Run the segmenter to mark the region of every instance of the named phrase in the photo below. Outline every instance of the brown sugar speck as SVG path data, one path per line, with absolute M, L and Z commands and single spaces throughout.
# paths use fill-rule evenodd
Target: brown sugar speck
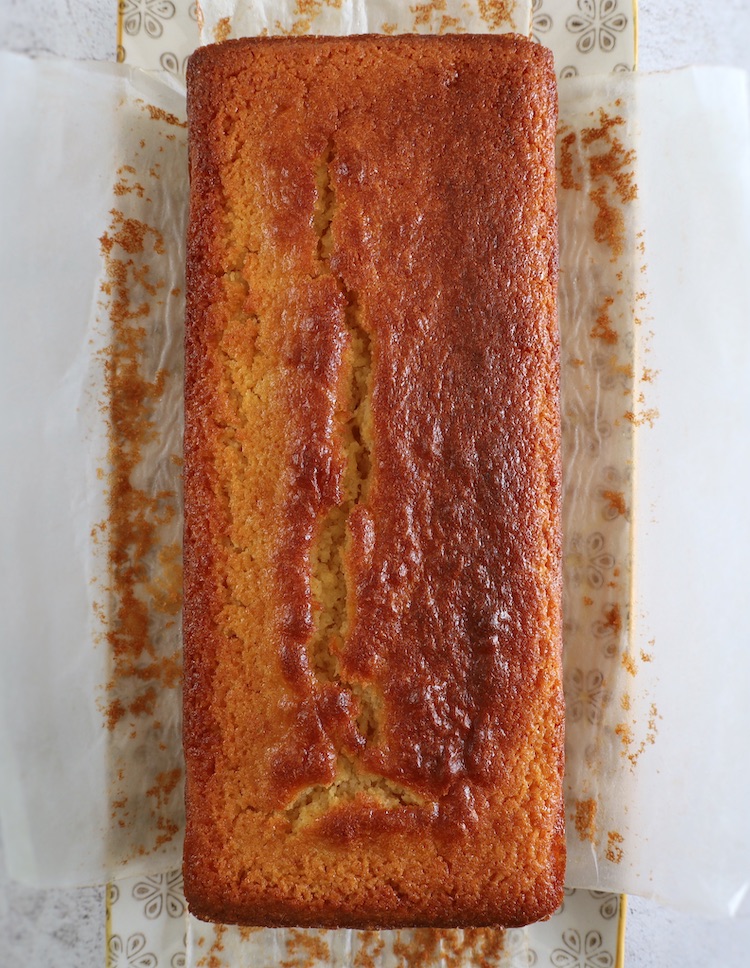
M 607 509 L 620 515 L 625 516 L 627 510 L 624 495 L 623 491 L 608 490 L 602 491 L 602 496 L 607 503 Z
M 162 772 L 157 775 L 155 785 L 150 788 L 145 792 L 147 796 L 155 799 L 159 808 L 163 807 L 178 785 L 182 777 L 182 771 L 179 769 Z
M 104 270 L 99 311 L 103 348 L 97 352 L 102 388 L 99 411 L 107 433 L 106 459 L 97 476 L 103 481 L 108 514 L 96 527 L 101 599 L 94 606 L 101 643 L 107 646 L 109 677 L 100 700 L 104 726 L 111 735 L 110 846 L 114 857 L 144 856 L 173 840 L 180 829 L 183 772 L 170 734 L 176 732 L 173 711 L 166 712 L 170 703 L 177 704 L 182 672 L 181 654 L 173 632 L 164 634 L 180 612 L 182 576 L 179 540 L 179 473 L 163 451 L 160 413 L 175 377 L 157 364 L 164 354 L 151 352 L 164 330 L 163 305 L 170 286 L 161 256 L 166 254 L 165 236 L 148 221 L 148 166 L 122 165 L 113 192 L 117 207 L 111 210 L 109 224 L 99 240 Z M 156 130 L 141 103 L 135 122 L 144 131 Z
M 414 17 L 413 29 L 420 27 L 428 27 L 431 23 L 434 14 L 441 13 L 446 10 L 447 5 L 446 0 L 428 0 L 428 2 L 420 3 L 410 6 L 410 11 Z M 460 33 L 465 32 L 460 19 L 443 14 L 437 26 L 437 33 L 441 35 L 451 32 Z
M 152 234 L 155 242 L 160 240 L 163 247 L 163 241 L 160 233 L 138 220 L 126 217 L 116 210 L 112 210 L 113 224 L 110 230 L 112 234 L 105 233 L 99 240 L 102 252 L 106 257 L 110 255 L 115 245 L 119 246 L 128 254 L 142 254 L 147 234 Z M 133 263 L 120 264 L 110 266 L 110 277 L 113 282 L 123 284 L 126 273 L 122 270 L 133 267 Z M 112 321 L 118 323 L 124 322 L 121 318 Z
M 590 198 L 597 208 L 597 213 L 594 224 L 594 236 L 597 242 L 608 246 L 616 258 L 622 255 L 624 250 L 625 234 L 625 221 L 621 210 L 611 204 L 607 187 L 602 186 L 588 193 Z
M 181 120 L 173 114 L 157 106 L 146 103 L 145 108 L 152 120 L 158 120 L 177 127 L 187 129 L 187 122 Z
M 164 249 L 164 239 L 156 229 L 114 210 L 109 231 L 99 239 L 111 284 L 110 319 L 114 336 L 105 363 L 105 381 L 108 402 L 109 447 L 108 502 L 109 568 L 117 605 L 115 618 L 107 635 L 115 669 L 111 689 L 124 679 L 161 682 L 167 688 L 179 681 L 179 662 L 170 657 L 158 658 L 150 641 L 149 608 L 175 613 L 179 610 L 181 595 L 181 564 L 179 547 L 159 548 L 159 528 L 175 516 L 175 493 L 166 491 L 150 494 L 133 484 L 134 471 L 140 462 L 144 446 L 156 437 L 151 418 L 151 409 L 164 392 L 165 374 L 161 370 L 153 381 L 145 378 L 140 369 L 146 341 L 145 321 L 149 313 L 149 304 L 131 302 L 131 287 L 136 283 L 152 296 L 159 286 L 148 282 L 148 266 L 137 267 L 133 259 L 115 258 L 115 248 L 130 256 L 143 256 L 148 244 L 157 252 Z M 156 702 L 156 691 L 151 684 L 124 704 L 120 695 L 110 701 L 106 716 L 111 730 L 118 716 L 150 714 Z M 146 560 L 156 556 L 160 566 L 154 579 L 148 583 Z M 144 597 L 140 588 L 150 588 L 151 595 Z
M 627 748 L 634 742 L 632 731 L 629 725 L 625 723 L 620 723 L 615 728 L 615 733 L 620 739 L 623 747 Z M 625 751 L 623 751 L 623 755 L 625 755 Z
M 612 327 L 612 321 L 609 316 L 609 312 L 615 299 L 611 296 L 607 296 L 601 308 L 591 331 L 591 339 L 601 339 L 604 343 L 615 344 L 619 338 L 616 331 Z
M 441 36 L 447 33 L 462 33 L 466 32 L 459 17 L 442 16 L 438 30 L 438 32 Z
M 651 408 L 638 413 L 628 410 L 623 416 L 635 426 L 641 426 L 645 424 L 652 427 L 660 412 L 656 408 Z
M 624 854 L 621 846 L 624 841 L 622 835 L 615 831 L 609 831 L 607 835 L 607 844 L 606 859 L 612 863 L 618 864 L 622 861 Z
M 512 15 L 515 5 L 513 0 L 478 0 L 480 16 L 490 29 L 496 31 L 513 24 Z
M 434 13 L 438 13 L 446 10 L 446 0 L 428 0 L 428 2 L 418 3 L 410 6 L 408 10 L 414 15 L 413 26 L 415 28 L 429 24 Z
M 155 821 L 156 830 L 159 831 L 154 843 L 156 849 L 166 844 L 170 843 L 179 831 L 179 827 L 175 822 L 170 820 L 163 816 L 158 816 Z
M 609 140 L 610 132 L 615 128 L 625 125 L 625 120 L 620 114 L 613 117 L 608 116 L 605 110 L 600 108 L 599 111 L 599 126 L 583 129 L 582 134 L 582 142 L 587 146 L 598 140 Z M 590 116 L 594 116 L 593 112 Z
M 108 729 L 112 731 L 120 720 L 126 715 L 126 710 L 121 700 L 115 699 L 110 702 L 106 708 L 106 724 Z
M 457 967 L 468 962 L 480 968 L 489 968 L 500 960 L 505 947 L 505 931 L 501 929 L 489 928 L 482 928 L 478 929 L 464 929 L 462 941 L 455 946 L 456 962 Z
M 128 713 L 133 716 L 138 716 L 142 715 L 149 716 L 153 714 L 155 708 L 157 696 L 156 690 L 150 685 L 146 690 L 138 695 L 128 707 Z
M 581 841 L 596 842 L 596 828 L 597 802 L 592 797 L 584 800 L 577 800 L 575 806 L 574 825 Z
M 330 948 L 321 931 L 290 929 L 286 939 L 286 957 L 279 962 L 280 968 L 307 968 L 317 963 L 327 963 L 330 959 Z
M 289 29 L 283 28 L 280 21 L 276 21 L 275 28 L 277 32 L 287 35 L 303 35 L 311 33 L 313 21 L 321 12 L 326 5 L 335 9 L 340 9 L 342 0 L 296 0 L 294 14 L 296 18 Z M 229 28 L 228 18 L 223 18 L 219 23 L 220 27 L 225 19 Z
M 577 136 L 575 132 L 570 132 L 560 140 L 560 155 L 558 165 L 558 171 L 560 179 L 560 184 L 563 189 L 581 191 L 583 187 L 582 183 L 575 177 L 574 170 L 573 152 L 572 149 L 577 140 Z
M 583 841 L 588 841 L 593 844 L 596 843 L 596 820 L 597 802 L 590 796 L 587 800 L 575 800 L 575 813 L 573 819 L 573 824 L 579 837 Z
M 224 951 L 224 936 L 228 930 L 226 925 L 220 924 L 213 924 L 213 939 L 210 947 L 197 963 L 197 968 L 223 968 L 224 960 L 218 956 Z M 199 938 L 198 946 L 203 946 L 203 937 Z
M 447 929 L 418 929 L 407 932 L 400 932 L 392 947 L 398 968 L 431 968 L 436 964 L 441 964 L 447 968 L 460 968 L 468 964 L 486 968 L 497 964 L 503 953 L 505 942 L 505 933 L 503 929 L 482 928 L 461 930 Z
M 634 377 L 634 369 L 632 363 L 619 363 L 613 358 L 611 362 L 611 368 L 613 372 L 619 374 L 624 377 L 629 381 L 633 381 Z
M 634 174 L 631 168 L 635 158 L 635 153 L 631 150 L 626 151 L 620 141 L 615 139 L 608 151 L 602 154 L 592 156 L 589 162 L 589 169 L 592 178 L 607 176 L 611 178 L 614 184 L 616 195 L 623 204 L 633 201 L 637 198 L 637 187 L 634 181 Z
M 146 589 L 151 602 L 151 607 L 164 614 L 176 616 L 182 607 L 182 549 L 177 543 L 160 547 L 157 554 L 158 567 L 156 575 L 152 581 L 147 584 Z M 174 670 L 164 664 L 161 669 L 162 679 L 171 678 L 171 685 L 176 681 L 172 677 Z
M 135 183 L 131 185 L 124 181 L 122 181 L 115 184 L 114 189 L 114 194 L 119 197 L 128 194 L 136 194 L 139 198 L 143 198 L 145 193 L 144 187 L 139 183 Z
M 658 729 L 657 720 L 661 718 L 658 713 L 656 705 L 652 703 L 649 710 L 649 716 L 647 721 L 645 738 L 634 748 L 635 740 L 631 727 L 625 723 L 619 724 L 614 730 L 620 739 L 623 746 L 622 755 L 630 761 L 632 767 L 635 767 L 648 746 L 655 744 Z
M 619 339 L 617 332 L 613 329 L 609 312 L 614 302 L 614 297 L 606 297 L 606 298 L 597 316 L 594 327 L 592 329 L 590 334 L 592 338 L 598 339 L 610 345 L 616 343 Z
M 655 744 L 657 733 L 657 720 L 661 718 L 658 713 L 656 705 L 652 703 L 650 707 L 645 738 L 640 743 L 636 749 L 629 752 L 626 756 L 634 768 L 643 753 L 644 753 L 647 747 Z
M 604 609 L 604 620 L 603 625 L 606 630 L 610 630 L 616 635 L 620 633 L 622 629 L 622 620 L 619 603 L 615 603 Z
M 609 117 L 603 109 L 599 111 L 599 125 L 584 129 L 581 134 L 583 145 L 588 147 L 601 140 L 607 149 L 588 158 L 589 175 L 595 187 L 590 190 L 589 195 L 597 210 L 594 226 L 594 234 L 597 242 L 607 245 L 615 258 L 623 254 L 625 242 L 625 221 L 621 207 L 637 198 L 637 186 L 635 182 L 635 151 L 626 149 L 620 140 L 613 135 L 615 129 L 626 124 L 622 116 Z
M 385 947 L 385 943 L 381 932 L 373 931 L 358 931 L 356 935 L 359 947 L 353 963 L 353 968 L 378 968 L 380 957 Z

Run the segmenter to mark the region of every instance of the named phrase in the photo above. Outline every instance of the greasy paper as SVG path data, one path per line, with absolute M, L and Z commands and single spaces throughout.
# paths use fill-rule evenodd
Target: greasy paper
M 750 663 L 742 632 L 742 558 L 749 528 L 739 491 L 750 457 L 739 418 L 748 405 L 747 298 L 735 267 L 750 255 L 747 112 L 742 78 L 732 72 L 694 71 L 670 76 L 578 79 L 561 84 L 561 319 L 565 447 L 566 685 L 568 705 L 569 884 L 649 894 L 708 913 L 734 909 L 750 870 L 741 812 L 748 793 L 742 743 L 750 725 L 742 691 Z M 2 522 L 6 538 L 0 695 L 1 806 L 10 873 L 33 884 L 79 883 L 180 866 L 179 616 L 174 603 L 179 522 L 181 288 L 186 189 L 183 103 L 171 90 L 125 68 L 40 62 L 3 54 L 1 87 L 18 91 L 14 104 L 2 104 L 2 129 L 14 135 L 0 146 L 2 224 L 18 227 L 3 238 L 0 268 L 10 311 L 3 320 L 2 398 L 5 405 Z M 124 487 L 132 517 L 115 541 L 110 518 L 110 495 Z M 142 443 L 135 453 L 113 448 L 113 428 L 134 420 Z M 146 621 L 130 629 L 120 607 L 126 598 Z M 113 392 L 126 409 L 112 413 Z

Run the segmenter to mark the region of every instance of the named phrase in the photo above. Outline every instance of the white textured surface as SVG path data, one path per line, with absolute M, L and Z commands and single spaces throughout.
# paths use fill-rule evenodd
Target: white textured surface
M 746 0 L 639 0 L 639 69 L 643 71 L 663 70 L 695 64 L 718 64 L 750 70 L 750 3 Z
M 734 66 L 750 71 L 750 3 L 746 0 L 639 0 L 639 69 L 643 71 L 665 70 L 692 64 L 720 64 Z M 631 896 L 628 900 L 628 913 L 626 937 L 626 965 L 631 968 L 744 968 L 750 963 L 750 915 L 733 920 L 707 921 L 665 909 L 655 903 Z
M 37 54 L 43 53 L 64 55 L 79 59 L 114 59 L 116 47 L 116 22 L 117 0 L 0 0 L 0 48 Z
M 104 916 L 104 894 L 102 889 L 92 887 L 73 890 L 35 890 L 8 882 L 3 862 L 3 851 L 0 843 L 0 964 L 5 968 L 104 968 L 105 933 Z
M 34 891 L 6 883 L 0 850 L 0 964 L 9 968 L 104 968 L 103 892 L 97 889 Z M 667 69 L 693 63 L 728 64 L 750 70 L 750 2 L 746 0 L 639 0 L 639 69 L 646 71 Z M 628 968 L 741 968 L 750 964 L 750 917 L 734 921 L 707 922 L 665 910 L 652 903 L 630 898 L 626 948 Z M 114 56 L 116 0 L 0 0 L 0 47 L 21 51 L 63 53 L 70 56 L 110 59 Z M 592 968 L 582 963 L 574 968 Z

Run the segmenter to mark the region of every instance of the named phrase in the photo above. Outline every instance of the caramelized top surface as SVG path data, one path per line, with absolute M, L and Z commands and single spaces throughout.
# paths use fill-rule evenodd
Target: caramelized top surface
M 428 838 L 413 854 L 415 881 L 453 849 L 455 874 L 475 909 L 490 903 L 511 922 L 508 879 L 521 878 L 515 894 L 550 896 L 562 885 L 560 621 L 559 444 L 554 173 L 555 94 L 550 55 L 516 37 L 370 38 L 239 41 L 197 51 L 190 64 L 191 226 L 189 239 L 186 422 L 186 749 L 188 764 L 187 878 L 223 884 L 221 913 L 256 924 L 246 909 L 250 862 L 274 870 L 288 912 L 298 858 L 352 847 L 397 854 L 405 839 Z M 436 923 L 433 900 L 413 901 L 410 923 Z M 456 839 L 471 834 L 477 845 L 473 862 L 463 861 Z M 380 898 L 381 923 L 398 923 L 395 901 Z M 211 838 L 235 858 L 209 859 Z M 338 924 L 351 904 L 367 904 L 366 896 L 338 904 Z M 487 873 L 510 860 L 520 873 Z

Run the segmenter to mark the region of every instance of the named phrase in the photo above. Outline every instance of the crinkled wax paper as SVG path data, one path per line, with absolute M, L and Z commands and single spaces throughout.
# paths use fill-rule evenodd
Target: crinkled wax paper
M 565 661 L 567 720 L 568 883 L 655 896 L 681 907 L 714 914 L 736 911 L 750 875 L 750 841 L 743 829 L 748 795 L 746 736 L 750 735 L 750 716 L 743 696 L 750 673 L 741 613 L 747 567 L 742 564 L 750 523 L 739 493 L 750 452 L 744 421 L 750 407 L 750 343 L 747 330 L 750 304 L 736 268 L 750 253 L 748 112 L 744 76 L 732 71 L 692 70 L 668 75 L 612 75 L 593 84 L 581 78 L 562 82 L 559 148 L 564 457 L 565 611 Z
M 749 722 L 743 693 L 750 669 L 741 616 L 748 518 L 740 493 L 750 455 L 742 424 L 748 405 L 748 300 L 739 268 L 750 255 L 747 110 L 742 79 L 729 71 L 693 71 L 672 76 L 578 79 L 560 85 L 561 309 L 565 477 L 566 681 L 568 704 L 569 884 L 651 894 L 702 911 L 730 911 L 739 903 L 750 868 L 742 811 L 748 798 L 745 744 Z M 37 62 L 3 54 L 0 87 L 16 95 L 1 105 L 3 130 L 14 134 L 1 145 L 0 218 L 15 230 L 0 241 L 4 305 L 2 358 L 4 559 L 0 747 L 4 780 L 0 800 L 11 874 L 36 884 L 83 882 L 179 866 L 181 779 L 179 739 L 179 483 L 181 298 L 186 182 L 182 99 L 147 76 L 113 67 Z M 113 524 L 111 496 L 128 515 Z
M 2 530 L 4 537 L 0 695 L 1 807 L 10 875 L 36 885 L 98 882 L 115 873 L 179 865 L 182 809 L 179 727 L 181 536 L 180 487 L 184 233 L 186 188 L 184 98 L 143 73 L 105 64 L 84 65 L 1 54 L 0 91 L 14 93 L 0 104 L 0 225 L 0 271 L 4 304 L 0 388 L 3 403 Z

